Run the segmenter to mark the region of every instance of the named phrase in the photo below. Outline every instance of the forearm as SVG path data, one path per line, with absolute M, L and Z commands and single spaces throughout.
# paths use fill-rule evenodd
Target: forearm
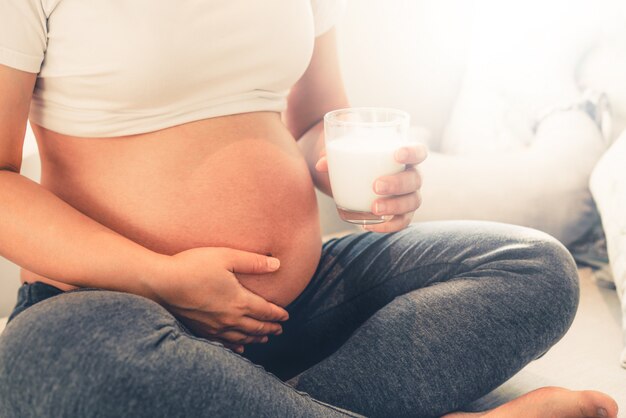
M 48 278 L 75 286 L 101 288 L 137 294 L 155 299 L 146 283 L 165 257 L 153 252 L 105 227 L 72 207 L 36 183 L 12 171 L 0 170 L 0 255 L 28 270 Z
M 298 142 L 307 164 L 314 183 L 317 188 L 324 193 L 332 197 L 332 195 L 328 173 L 324 172 L 319 172 L 315 167 L 320 157 L 321 152 L 324 147 L 324 139 L 323 120 L 321 120 L 302 135 Z

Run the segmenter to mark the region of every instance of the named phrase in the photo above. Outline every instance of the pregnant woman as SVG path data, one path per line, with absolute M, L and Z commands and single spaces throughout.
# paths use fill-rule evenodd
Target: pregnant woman
M 394 217 L 369 231 L 322 244 L 313 184 L 330 193 L 320 121 L 326 111 L 348 106 L 339 75 L 333 26 L 341 8 L 337 0 L 199 1 L 183 2 L 108 0 L 0 0 L 0 254 L 23 267 L 18 303 L 0 340 L 0 417 L 52 417 L 359 416 L 450 416 L 503 382 L 561 338 L 574 316 L 578 295 L 575 268 L 567 252 L 554 240 L 534 230 L 489 223 L 432 223 L 406 228 L 418 204 L 420 179 L 415 167 L 426 157 L 423 148 L 400 148 L 395 158 L 408 167 L 403 173 L 376 180 L 377 211 Z M 486 416 L 616 416 L 616 405 L 601 393 L 545 388 L 488 412 Z M 41 185 L 19 176 L 26 119 L 30 118 L 43 162 Z

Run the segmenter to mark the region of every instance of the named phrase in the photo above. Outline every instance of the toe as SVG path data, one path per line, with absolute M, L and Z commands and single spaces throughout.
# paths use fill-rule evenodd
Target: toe
M 595 391 L 583 391 L 581 392 L 573 392 L 579 396 L 580 411 L 585 413 L 581 417 L 617 418 L 618 406 L 616 401 L 609 396 L 603 393 Z

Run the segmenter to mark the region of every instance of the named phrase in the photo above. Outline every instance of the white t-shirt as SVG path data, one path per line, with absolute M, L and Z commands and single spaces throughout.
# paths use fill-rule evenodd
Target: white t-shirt
M 345 0 L 194 0 L 184 1 L 162 0 L 0 0 L 0 64 L 38 74 L 29 117 L 34 123 L 63 134 L 85 137 L 113 137 L 154 131 L 192 121 L 225 115 L 257 111 L 281 111 L 285 109 L 287 92 L 304 72 L 310 60 L 315 37 L 330 29 L 341 15 Z

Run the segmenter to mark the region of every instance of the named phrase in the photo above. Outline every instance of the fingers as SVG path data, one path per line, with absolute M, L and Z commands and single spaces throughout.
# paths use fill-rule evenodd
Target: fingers
M 406 227 L 411 223 L 412 219 L 412 213 L 409 214 L 397 215 L 390 220 L 384 223 L 364 226 L 363 228 L 368 231 L 382 233 L 388 233 L 400 231 Z
M 281 325 L 273 322 L 264 322 L 244 316 L 237 318 L 225 319 L 217 323 L 213 322 L 210 324 L 199 319 L 185 318 L 184 323 L 194 334 L 206 339 L 218 342 L 222 344 L 226 347 L 240 354 L 244 352 L 244 345 L 256 343 L 267 343 L 270 336 L 282 334 L 283 330 Z
M 412 165 L 419 164 L 425 160 L 428 154 L 427 148 L 425 144 L 419 143 L 415 143 L 410 146 L 406 146 L 399 149 L 395 152 L 395 157 L 396 161 L 403 164 Z
M 228 342 L 217 338 L 209 338 L 210 341 L 213 341 L 222 344 L 224 347 L 240 354 L 243 354 L 244 350 L 244 349 L 243 345 L 231 343 Z
M 376 199 L 372 205 L 372 212 L 377 215 L 396 215 L 411 214 L 419 208 L 422 202 L 421 192 L 417 191 L 412 193 L 398 196 Z
M 283 331 L 282 327 L 279 323 L 271 322 L 263 322 L 243 315 L 242 317 L 223 320 L 219 323 L 215 323 L 210 325 L 198 320 L 187 320 L 186 325 L 198 334 L 210 338 L 218 337 L 232 331 L 233 338 L 225 338 L 232 342 L 241 342 L 236 339 L 243 335 L 247 337 L 262 337 L 270 335 L 280 335 Z
M 234 345 L 226 343 L 225 342 L 224 346 L 240 354 L 243 354 L 244 352 L 244 347 L 241 345 Z
M 399 149 L 395 152 L 394 156 L 397 162 L 411 166 L 414 165 L 419 164 L 425 160 L 428 154 L 426 145 L 419 143 L 415 143 L 410 146 L 406 146 Z M 318 172 L 328 172 L 328 163 L 325 150 L 324 148 L 320 153 L 320 157 L 315 167 Z
M 405 170 L 397 174 L 381 177 L 376 180 L 373 187 L 376 194 L 388 197 L 376 199 L 372 205 L 372 212 L 378 215 L 393 216 L 390 220 L 384 223 L 367 226 L 363 229 L 374 232 L 386 233 L 399 231 L 409 225 L 412 221 L 414 212 L 421 206 L 421 195 L 419 191 L 422 185 L 422 178 L 415 165 L 424 161 L 427 156 L 427 149 L 425 145 L 416 143 L 414 145 L 400 148 L 395 154 L 396 161 L 408 165 Z
M 213 341 L 217 342 L 221 344 L 226 348 L 231 350 L 239 354 L 243 354 L 244 352 L 244 346 L 240 344 L 230 343 L 228 341 L 217 339 L 219 338 L 210 338 L 211 341 Z
M 246 308 L 247 312 L 246 315 L 251 318 L 263 321 L 284 321 L 288 320 L 289 316 L 288 312 L 284 309 L 276 305 L 249 291 L 246 291 Z
M 317 162 L 315 167 L 318 172 L 328 172 L 328 163 L 327 158 L 326 156 L 322 156 Z
M 280 335 L 282 332 L 282 327 L 280 324 L 273 322 L 266 322 L 255 319 L 248 317 L 242 317 L 235 326 L 230 328 L 244 333 L 248 335 L 256 336 L 275 335 Z
M 407 169 L 397 174 L 381 177 L 376 180 L 373 186 L 375 193 L 379 195 L 401 195 L 415 192 L 415 191 L 420 189 L 422 185 L 422 179 L 418 170 L 414 167 L 408 167 Z
M 230 344 L 235 345 L 245 345 L 253 343 L 265 343 L 269 340 L 269 336 L 253 336 L 242 333 L 238 331 L 227 331 L 214 335 L 212 339 L 223 341 Z
M 269 334 L 278 335 L 282 334 L 282 327 L 278 324 L 258 321 L 250 318 L 244 317 L 239 325 L 228 330 L 211 334 L 208 338 L 221 343 L 226 347 L 240 354 L 244 353 L 244 346 L 248 344 L 266 344 L 269 340 Z
M 280 261 L 276 258 L 254 253 L 226 248 L 223 248 L 222 251 L 226 252 L 224 259 L 226 263 L 226 268 L 232 272 L 248 274 L 261 274 L 275 272 L 280 266 Z

